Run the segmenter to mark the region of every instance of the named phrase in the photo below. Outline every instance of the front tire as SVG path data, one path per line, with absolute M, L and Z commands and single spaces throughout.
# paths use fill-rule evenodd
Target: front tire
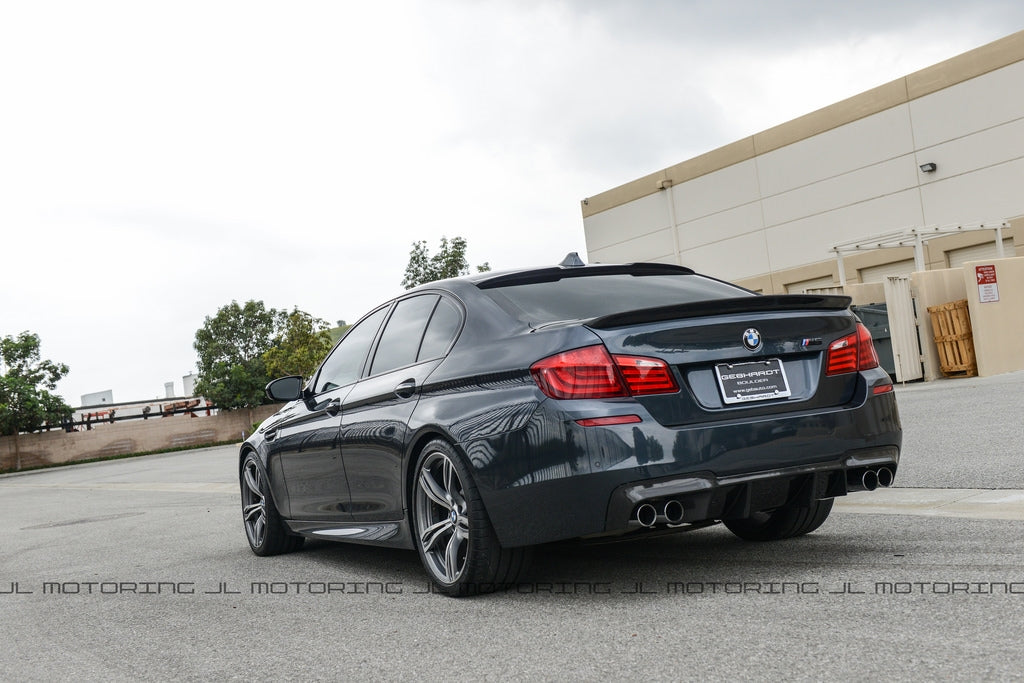
M 254 453 L 249 452 L 244 460 L 240 476 L 241 499 L 243 523 L 247 539 L 252 552 L 259 556 L 268 556 L 295 551 L 303 545 L 304 538 L 290 534 L 282 521 L 271 496 L 268 483 Z
M 468 469 L 453 447 L 445 441 L 435 440 L 427 444 L 418 458 L 413 485 L 413 524 L 416 536 L 416 547 L 428 575 L 441 592 L 454 596 L 460 596 L 490 592 L 507 587 L 516 581 L 526 562 L 527 548 L 503 548 L 498 540 Z
M 723 520 L 724 525 L 739 538 L 750 541 L 769 541 L 785 539 L 810 533 L 820 527 L 828 517 L 833 506 L 833 498 L 814 501 L 811 507 L 786 506 L 769 512 L 759 512 L 747 518 Z

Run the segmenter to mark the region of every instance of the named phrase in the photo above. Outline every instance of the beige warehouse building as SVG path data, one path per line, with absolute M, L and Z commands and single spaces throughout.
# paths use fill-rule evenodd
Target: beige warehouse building
M 582 208 L 589 261 L 653 261 L 683 264 L 766 293 L 801 292 L 852 283 L 881 281 L 885 276 L 960 265 L 968 261 L 999 256 L 995 229 L 971 229 L 998 227 L 1005 257 L 1014 255 L 1024 218 L 1024 35 L 1023 31 L 830 106 L 584 200 Z M 913 243 L 919 234 L 924 245 L 916 265 Z M 872 248 L 882 241 L 888 249 Z
M 926 308 L 945 300 L 968 299 L 979 348 L 977 367 L 982 376 L 1024 368 L 1016 347 L 1024 332 L 1024 278 L 1024 245 L 1024 103 L 1024 30 L 783 124 L 583 200 L 581 204 L 589 262 L 652 261 L 681 264 L 765 293 L 847 292 L 858 302 L 888 302 L 893 327 L 898 379 L 937 378 L 940 373 Z M 997 262 L 1002 298 L 992 301 L 974 287 L 974 264 Z

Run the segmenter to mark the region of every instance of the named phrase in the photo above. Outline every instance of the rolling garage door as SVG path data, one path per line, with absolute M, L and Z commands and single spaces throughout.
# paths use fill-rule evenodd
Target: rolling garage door
M 950 268 L 957 268 L 970 261 L 979 260 L 986 260 L 998 258 L 997 250 L 995 241 L 992 241 L 946 252 L 947 261 Z M 1015 250 L 1012 238 L 1003 239 L 1004 257 L 1015 257 Z
M 785 287 L 788 294 L 802 294 L 811 291 L 815 293 L 822 293 L 820 290 L 824 288 L 831 288 L 836 286 L 831 275 L 821 277 L 787 284 Z
M 908 259 L 866 268 L 859 270 L 860 279 L 862 283 L 883 282 L 887 277 L 894 276 L 906 276 L 915 271 L 915 263 L 914 259 Z

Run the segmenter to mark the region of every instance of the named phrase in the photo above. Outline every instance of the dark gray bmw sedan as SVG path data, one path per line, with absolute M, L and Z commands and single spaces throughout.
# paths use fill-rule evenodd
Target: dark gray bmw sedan
M 694 530 L 720 522 L 741 538 L 760 542 L 811 533 L 826 521 L 835 497 L 891 485 L 898 468 L 902 434 L 891 378 L 880 368 L 869 332 L 849 309 L 848 297 L 808 295 L 765 296 L 678 266 L 643 263 L 620 265 L 570 265 L 475 275 L 426 284 L 374 309 L 349 329 L 311 378 L 287 377 L 269 383 L 268 396 L 287 403 L 242 445 L 239 463 L 243 525 L 252 551 L 262 556 L 297 550 L 306 537 L 415 549 L 438 590 L 455 596 L 487 591 L 515 583 L 533 545 L 573 538 L 629 539 L 654 532 Z

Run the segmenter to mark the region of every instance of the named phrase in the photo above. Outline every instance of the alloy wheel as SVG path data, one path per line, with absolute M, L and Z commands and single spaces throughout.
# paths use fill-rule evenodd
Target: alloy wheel
M 416 533 L 428 568 L 438 581 L 448 584 L 454 584 L 465 571 L 467 558 L 470 532 L 466 497 L 462 482 L 454 464 L 448 455 L 435 450 L 423 458 L 418 472 L 415 497 L 416 507 Z
M 243 468 L 242 507 L 244 526 L 250 545 L 255 548 L 262 546 L 266 538 L 267 526 L 267 518 L 266 499 L 262 489 L 262 475 L 254 460 L 247 459 Z

